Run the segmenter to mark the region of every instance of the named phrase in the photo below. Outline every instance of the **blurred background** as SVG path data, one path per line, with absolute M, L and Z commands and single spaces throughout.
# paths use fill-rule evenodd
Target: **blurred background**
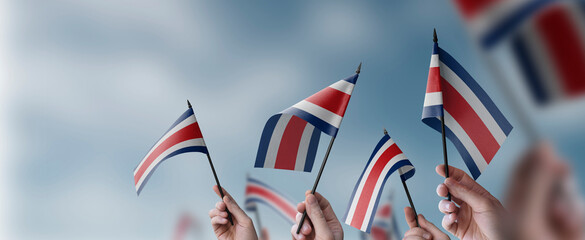
M 338 80 L 353 74 L 358 64 L 363 61 L 362 70 L 318 189 L 331 203 L 338 217 L 343 217 L 353 188 L 371 152 L 386 128 L 417 169 L 416 174 L 408 183 L 417 211 L 439 226 L 442 218 L 435 189 L 443 180 L 433 169 L 442 162 L 441 136 L 420 121 L 432 47 L 432 30 L 436 27 L 440 46 L 451 53 L 482 86 L 515 128 L 478 181 L 495 196 L 502 200 L 509 185 L 510 174 L 521 154 L 539 138 L 550 142 L 571 168 L 577 183 L 583 183 L 585 167 L 585 102 L 580 98 L 579 81 L 567 100 L 559 89 L 553 97 L 535 100 L 534 91 L 523 79 L 524 64 L 514 62 L 519 40 L 513 37 L 484 35 L 485 25 L 460 1 L 257 1 L 253 2 L 120 0 L 116 1 L 23 0 L 13 1 L 3 0 L 0 6 L 1 129 L 0 160 L 0 236 L 5 239 L 173 239 L 186 215 L 192 228 L 184 234 L 185 239 L 214 239 L 207 213 L 219 199 L 212 190 L 214 181 L 205 155 L 197 153 L 182 154 L 164 162 L 152 176 L 138 198 L 134 189 L 133 170 L 156 141 L 186 108 L 186 99 L 191 100 L 222 185 L 243 205 L 246 174 L 269 183 L 298 202 L 303 200 L 305 191 L 311 188 L 330 137 L 323 135 L 313 171 L 309 173 L 253 168 L 261 132 L 269 117 Z M 409 204 L 396 173 L 388 179 L 382 198 L 393 192 L 393 204 L 399 229 L 407 231 L 401 208 Z M 259 206 L 262 222 L 274 239 L 290 239 L 290 224 L 267 207 Z M 449 142 L 450 164 L 467 171 L 455 148 Z M 344 224 L 346 239 L 359 239 L 360 231 Z M 509 13 L 501 9 L 487 12 L 493 15 L 479 19 L 497 19 Z M 573 69 L 585 69 L 577 60 Z M 583 192 L 583 184 L 576 188 Z

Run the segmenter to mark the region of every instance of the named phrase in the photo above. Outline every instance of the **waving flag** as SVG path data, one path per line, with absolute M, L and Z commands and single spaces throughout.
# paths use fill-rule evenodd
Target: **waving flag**
M 398 169 L 404 181 L 414 175 L 415 170 L 411 163 L 402 152 L 390 137 L 391 136 L 385 134 L 383 138 L 378 143 L 369 159 L 363 172 L 356 184 L 350 199 L 351 200 L 345 215 L 345 223 L 369 234 L 371 229 L 377 207 L 383 188 L 388 177 Z
M 528 91 L 537 105 L 545 105 L 563 100 L 585 96 L 585 45 L 585 3 L 580 1 L 539 0 L 513 1 L 509 0 L 499 1 L 454 0 L 455 3 L 472 33 L 477 39 L 482 49 L 488 52 L 502 43 L 506 43 Z M 500 67 L 507 68 L 509 64 Z
M 262 203 L 276 211 L 278 213 L 286 220 L 292 224 L 295 222 L 295 218 L 297 213 L 296 206 L 291 199 L 287 197 L 275 189 L 260 181 L 254 178 L 248 177 L 247 180 L 247 184 L 245 192 L 245 206 L 246 210 L 251 211 L 255 211 L 258 203 Z
M 261 168 L 270 168 L 311 172 L 320 138 L 320 133 L 323 132 L 335 138 L 351 96 L 354 87 L 358 77 L 357 73 L 347 78 L 339 81 L 320 91 L 285 110 L 271 117 L 265 125 L 261 138 L 256 160 L 254 167 Z
M 139 194 L 154 171 L 159 165 L 163 161 L 176 155 L 188 152 L 198 152 L 207 153 L 207 149 L 201 132 L 193 111 L 191 107 L 176 120 L 176 122 L 163 135 L 150 150 L 134 170 L 134 178 L 137 194 Z
M 452 57 L 435 43 L 431 60 L 429 75 L 422 116 L 422 121 L 426 124 L 439 132 L 442 132 L 440 117 L 444 115 L 446 137 L 454 144 L 474 178 L 477 179 L 493 158 L 511 131 L 511 125 L 486 93 L 464 68 Z

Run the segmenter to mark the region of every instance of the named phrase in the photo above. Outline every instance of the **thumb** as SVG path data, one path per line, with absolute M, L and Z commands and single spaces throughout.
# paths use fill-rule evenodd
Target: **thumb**
M 307 213 L 310 219 L 313 224 L 315 231 L 318 231 L 320 229 L 327 229 L 328 227 L 323 213 L 316 198 L 313 194 L 309 194 L 306 198 L 306 207 Z
M 232 214 L 239 222 L 243 221 L 245 219 L 249 219 L 249 218 L 246 213 L 242 210 L 233 198 L 228 194 L 226 194 L 223 199 L 223 201 L 226 205 L 227 208 Z
M 470 207 L 476 211 L 480 211 L 489 210 L 489 203 L 493 197 L 489 193 L 481 194 L 486 192 L 480 192 L 476 190 L 483 189 L 477 182 L 473 182 L 473 184 L 471 187 L 460 183 L 452 178 L 445 179 L 445 184 L 449 190 L 449 191 L 454 197 L 458 198 L 467 203 Z
M 426 219 L 422 214 L 419 214 L 418 219 L 421 226 L 421 227 L 430 232 L 432 236 L 441 236 L 446 234 L 442 232 L 442 231 L 433 224 Z

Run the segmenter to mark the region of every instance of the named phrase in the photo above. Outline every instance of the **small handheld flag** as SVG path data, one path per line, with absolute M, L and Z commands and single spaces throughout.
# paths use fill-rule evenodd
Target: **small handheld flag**
M 320 138 L 320 133 L 323 132 L 335 138 L 351 96 L 353 90 L 359 74 L 357 73 L 349 77 L 339 81 L 305 99 L 298 103 L 273 116 L 267 121 L 262 134 L 256 160 L 254 167 L 259 168 L 269 168 L 300 171 L 310 172 L 312 169 Z
M 269 207 L 275 211 L 285 219 L 289 223 L 294 223 L 297 211 L 296 210 L 296 206 L 292 200 L 287 196 L 280 192 L 274 188 L 264 183 L 257 179 L 247 176 L 247 183 L 245 193 L 245 206 L 246 210 L 251 211 L 257 211 L 257 204 L 260 203 L 265 205 Z
M 444 50 L 439 47 L 435 40 L 431 61 L 428 81 L 422 116 L 422 121 L 435 130 L 443 133 L 443 150 L 445 161 L 447 167 L 445 138 L 447 138 L 454 144 L 474 178 L 477 179 L 493 158 L 511 131 L 512 126 L 496 106 L 488 95 L 466 70 L 450 55 Z
M 331 136 L 332 136 L 312 189 L 311 194 L 315 193 L 317 187 L 332 147 L 340 125 L 345 112 L 358 77 L 361 70 L 362 63 L 360 63 L 354 75 L 339 81 L 304 100 L 283 111 L 292 114 L 294 114 L 314 125 L 322 131 Z M 296 233 L 299 233 L 307 214 L 305 209 L 299 223 Z
M 385 133 L 381 140 L 377 144 L 354 188 L 344 219 L 347 224 L 370 234 L 370 232 L 380 197 L 386 181 L 391 174 L 397 170 L 399 170 L 401 178 L 403 182 L 412 177 L 415 173 L 415 169 L 411 163 L 391 138 L 390 136 Z
M 134 178 L 137 194 L 139 195 L 146 183 L 160 163 L 165 160 L 176 155 L 188 152 L 198 152 L 205 153 L 207 157 L 222 199 L 224 194 L 207 148 L 190 102 L 187 100 L 188 106 L 188 110 L 182 114 L 162 137 L 157 142 L 134 170 Z M 233 222 L 230 211 L 226 210 L 228 214 L 228 219 L 233 226 Z

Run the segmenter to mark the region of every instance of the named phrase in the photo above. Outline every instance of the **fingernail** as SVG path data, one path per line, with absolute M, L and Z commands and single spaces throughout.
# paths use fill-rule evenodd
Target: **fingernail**
M 423 238 L 427 239 L 431 239 L 431 235 L 428 233 L 423 233 Z
M 302 229 L 303 232 L 305 232 L 309 230 L 309 228 L 308 224 L 304 223 L 306 224 L 303 224 Z

